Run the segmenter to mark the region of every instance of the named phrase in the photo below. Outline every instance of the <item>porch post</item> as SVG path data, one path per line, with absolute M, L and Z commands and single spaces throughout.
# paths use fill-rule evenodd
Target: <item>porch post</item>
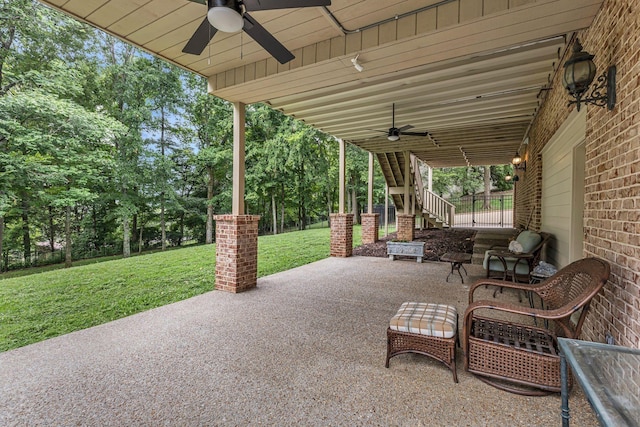
M 257 283 L 257 266 L 258 222 L 260 217 L 256 215 L 244 215 L 245 146 L 245 105 L 241 103 L 234 103 L 234 122 L 233 171 L 232 215 L 215 215 L 216 225 L 216 268 L 215 289 L 235 293 L 241 292 L 255 287 Z
M 384 214 L 385 220 L 385 237 L 388 236 L 389 232 L 389 222 L 388 218 L 389 210 L 389 185 L 385 183 L 385 216 Z
M 401 241 L 411 241 L 414 239 L 415 221 L 415 215 L 411 214 L 410 185 L 411 180 L 410 157 L 410 152 L 405 150 L 404 155 L 405 162 L 404 165 L 404 205 L 403 214 L 396 213 L 397 217 L 397 238 Z
M 233 149 L 233 174 L 232 215 L 244 215 L 244 209 L 245 163 L 245 105 L 242 103 L 233 103 L 234 116 L 233 127 L 233 136 L 234 140 Z
M 338 213 L 330 215 L 331 222 L 330 239 L 330 255 L 336 257 L 350 257 L 352 254 L 353 240 L 353 214 L 345 214 L 345 182 L 346 168 L 345 143 L 341 138 L 339 141 L 339 206 Z
M 338 214 L 345 214 L 345 180 L 346 168 L 345 143 L 341 138 L 339 141 L 339 205 Z
M 410 214 L 410 180 L 411 182 L 410 173 L 410 155 L 409 151 L 405 151 L 404 154 L 404 205 L 403 214 Z
M 374 158 L 373 153 L 369 152 L 368 187 L 368 208 L 367 213 L 361 215 L 362 221 L 362 244 L 368 244 L 378 242 L 379 214 L 373 212 L 373 194 L 374 172 Z

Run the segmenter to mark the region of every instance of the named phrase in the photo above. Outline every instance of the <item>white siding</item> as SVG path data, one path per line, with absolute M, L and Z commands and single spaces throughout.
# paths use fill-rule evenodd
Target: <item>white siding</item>
M 584 140 L 586 125 L 586 109 L 580 112 L 574 111 L 558 130 L 544 148 L 543 153 L 542 212 L 542 230 L 550 233 L 554 236 L 547 248 L 547 261 L 552 263 L 561 268 L 572 261 L 572 239 L 579 237 L 572 235 L 572 214 L 575 209 L 572 205 L 575 185 L 585 185 L 575 174 L 574 168 L 583 169 L 585 165 L 574 165 L 573 154 L 574 148 Z

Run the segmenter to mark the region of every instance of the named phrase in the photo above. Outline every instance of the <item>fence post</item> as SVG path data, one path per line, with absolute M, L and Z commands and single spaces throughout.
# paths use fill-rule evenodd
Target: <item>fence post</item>
M 504 226 L 504 195 L 501 195 L 500 198 L 500 224 L 503 228 Z

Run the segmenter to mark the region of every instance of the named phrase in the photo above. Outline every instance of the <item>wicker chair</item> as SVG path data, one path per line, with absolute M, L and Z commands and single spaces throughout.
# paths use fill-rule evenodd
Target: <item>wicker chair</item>
M 490 279 L 480 279 L 469 290 L 469 305 L 464 314 L 463 337 L 463 350 L 465 357 L 465 369 L 491 385 L 510 392 L 526 395 L 542 395 L 561 391 L 560 360 L 556 336 L 578 338 L 592 298 L 601 290 L 609 278 L 610 266 L 606 261 L 596 258 L 586 258 L 574 262 L 559 271 L 546 281 L 535 285 L 523 284 Z M 474 290 L 483 285 L 490 285 L 532 292 L 541 298 L 544 309 L 525 307 L 493 300 L 473 301 Z M 532 326 L 535 319 L 542 319 L 547 327 Z M 478 315 L 479 310 L 484 312 Z

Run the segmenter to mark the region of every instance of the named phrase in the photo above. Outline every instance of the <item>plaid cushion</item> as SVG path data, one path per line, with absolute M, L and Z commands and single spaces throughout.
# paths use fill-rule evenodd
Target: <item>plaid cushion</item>
M 429 303 L 405 302 L 401 306 L 395 316 L 391 319 L 390 328 L 398 331 L 437 337 L 444 338 L 452 338 L 457 332 L 457 311 L 455 307 L 443 304 Z

